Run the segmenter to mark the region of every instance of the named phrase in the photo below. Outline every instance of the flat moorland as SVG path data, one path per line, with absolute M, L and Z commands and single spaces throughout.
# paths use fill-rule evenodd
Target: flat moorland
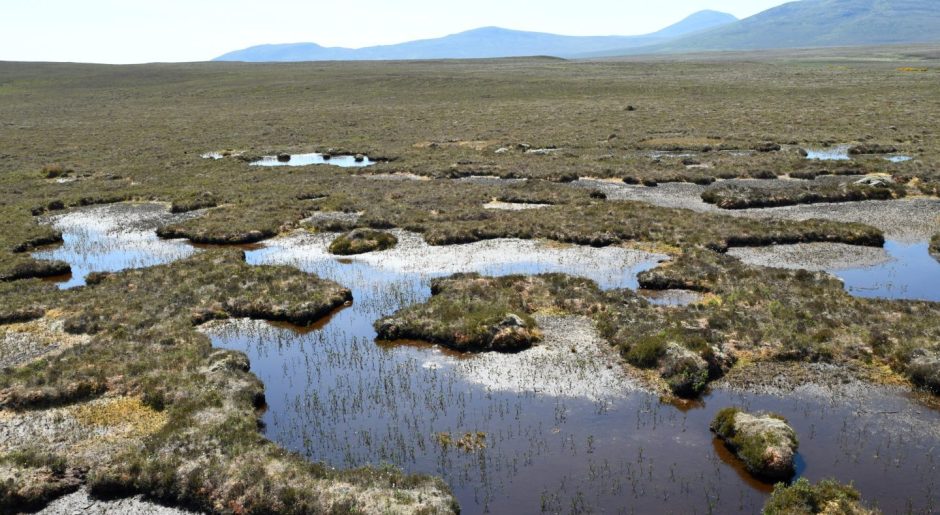
M 545 309 L 585 315 L 631 367 L 651 370 L 664 392 L 693 397 L 726 371 L 761 361 L 852 363 L 870 372 L 868 377 L 936 391 L 940 384 L 936 304 L 856 299 L 829 275 L 747 266 L 724 254 L 729 247 L 811 242 L 882 246 L 885 234 L 869 225 L 821 220 L 793 221 L 734 217 L 611 200 L 601 191 L 567 186 L 582 176 L 648 186 L 674 181 L 710 185 L 710 201 L 728 208 L 937 195 L 940 190 L 940 145 L 936 136 L 938 63 L 935 51 L 865 58 L 861 55 L 815 54 L 810 57 L 577 62 L 548 59 L 435 62 L 246 64 L 210 63 L 119 66 L 0 62 L 0 335 L 0 343 L 54 341 L 58 344 L 0 353 L 0 421 L 13 420 L 19 436 L 0 443 L 0 508 L 38 506 L 83 484 L 102 495 L 140 494 L 213 512 L 448 512 L 456 508 L 444 482 L 386 467 L 342 471 L 305 461 L 265 439 L 257 426 L 264 390 L 242 354 L 212 348 L 196 326 L 214 319 L 248 317 L 306 325 L 351 299 L 345 286 L 287 267 L 248 267 L 239 251 L 210 248 L 170 265 L 88 276 L 86 286 L 66 291 L 40 279 L 69 272 L 68 263 L 35 260 L 29 251 L 62 241 L 62 235 L 38 217 L 73 207 L 131 200 L 164 201 L 174 213 L 199 211 L 198 215 L 158 229 L 159 236 L 220 245 L 259 242 L 304 226 L 310 230 L 403 229 L 419 233 L 434 246 L 510 237 L 597 246 L 632 245 L 667 252 L 674 260 L 640 276 L 641 286 L 654 289 L 685 288 L 706 293 L 704 302 L 672 309 L 653 306 L 628 290 L 601 292 L 592 282 L 563 276 L 445 279 L 435 284 L 437 298 L 401 312 L 397 331 L 441 342 L 460 332 L 465 347 L 481 350 L 505 341 L 522 348 L 540 340 L 533 314 Z M 256 157 L 313 152 L 367 156 L 377 163 L 360 169 L 323 165 L 269 168 L 250 164 Z M 848 161 L 811 161 L 805 150 L 844 147 L 857 149 Z M 724 187 L 723 179 L 785 179 L 787 186 L 772 189 Z M 885 177 L 884 185 L 827 181 L 827 175 Z M 486 209 L 494 201 L 540 209 Z M 888 161 L 886 151 L 911 160 Z M 476 175 L 523 180 L 479 180 Z

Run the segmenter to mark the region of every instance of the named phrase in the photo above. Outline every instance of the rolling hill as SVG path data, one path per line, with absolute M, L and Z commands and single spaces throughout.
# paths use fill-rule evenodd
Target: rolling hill
M 923 43 L 940 41 L 940 0 L 802 0 L 784 4 L 731 24 L 645 47 L 625 47 L 612 51 L 595 52 L 591 57 L 659 53 L 679 53 L 721 51 L 881 45 Z
M 369 47 L 358 49 L 325 47 L 312 43 L 278 44 L 256 46 L 226 54 L 215 59 L 219 61 L 269 62 L 278 61 L 386 60 L 405 60 L 463 58 L 489 58 L 543 55 L 544 56 L 569 57 L 581 54 L 653 45 L 736 22 L 736 18 L 729 14 L 712 11 L 700 11 L 673 25 L 654 33 L 637 36 L 565 36 L 545 33 L 518 31 L 494 27 L 481 28 L 439 38 L 407 42 L 402 44 Z

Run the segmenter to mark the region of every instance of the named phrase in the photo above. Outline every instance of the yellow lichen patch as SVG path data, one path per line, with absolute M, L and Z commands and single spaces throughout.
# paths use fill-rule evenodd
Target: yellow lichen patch
M 875 383 L 890 386 L 896 386 L 911 387 L 911 382 L 908 378 L 894 370 L 888 364 L 877 362 L 867 365 L 868 379 Z
M 86 426 L 109 429 L 116 436 L 132 437 L 149 435 L 158 431 L 168 422 L 166 413 L 157 411 L 145 405 L 139 397 L 121 397 L 89 403 L 73 408 L 71 413 L 78 422 Z
M 60 319 L 64 318 L 67 313 L 64 310 L 55 308 L 57 309 L 50 309 L 45 312 L 45 318 L 50 319 Z
M 623 185 L 624 183 L 622 178 L 612 177 L 604 177 L 586 176 L 581 179 L 592 181 Z
M 626 244 L 625 246 L 630 249 L 652 253 L 663 254 L 670 256 L 678 256 L 682 251 L 679 247 L 659 242 L 653 242 L 633 241 Z
M 704 306 L 719 306 L 723 303 L 723 299 L 719 296 L 713 293 L 706 293 L 694 304 Z

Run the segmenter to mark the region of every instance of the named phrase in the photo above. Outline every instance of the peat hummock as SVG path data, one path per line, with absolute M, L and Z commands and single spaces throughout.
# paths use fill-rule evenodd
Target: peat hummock
M 795 455 L 798 445 L 796 434 L 783 417 L 773 414 L 752 415 L 737 408 L 725 408 L 718 412 L 710 426 L 711 430 L 743 461 L 749 472 L 760 478 L 773 481 L 788 480 L 795 474 Z

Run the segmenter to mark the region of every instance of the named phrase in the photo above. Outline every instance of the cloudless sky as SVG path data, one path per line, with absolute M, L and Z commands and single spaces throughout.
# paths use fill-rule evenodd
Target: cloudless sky
M 209 60 L 224 53 L 254 45 L 268 43 L 313 42 L 326 46 L 360 47 L 436 37 L 485 26 L 573 35 L 634 35 L 656 31 L 702 9 L 720 10 L 742 18 L 786 2 L 782 0 L 472 0 L 459 3 L 439 0 L 77 0 L 0 0 L 0 60 L 122 63 L 194 61 Z

